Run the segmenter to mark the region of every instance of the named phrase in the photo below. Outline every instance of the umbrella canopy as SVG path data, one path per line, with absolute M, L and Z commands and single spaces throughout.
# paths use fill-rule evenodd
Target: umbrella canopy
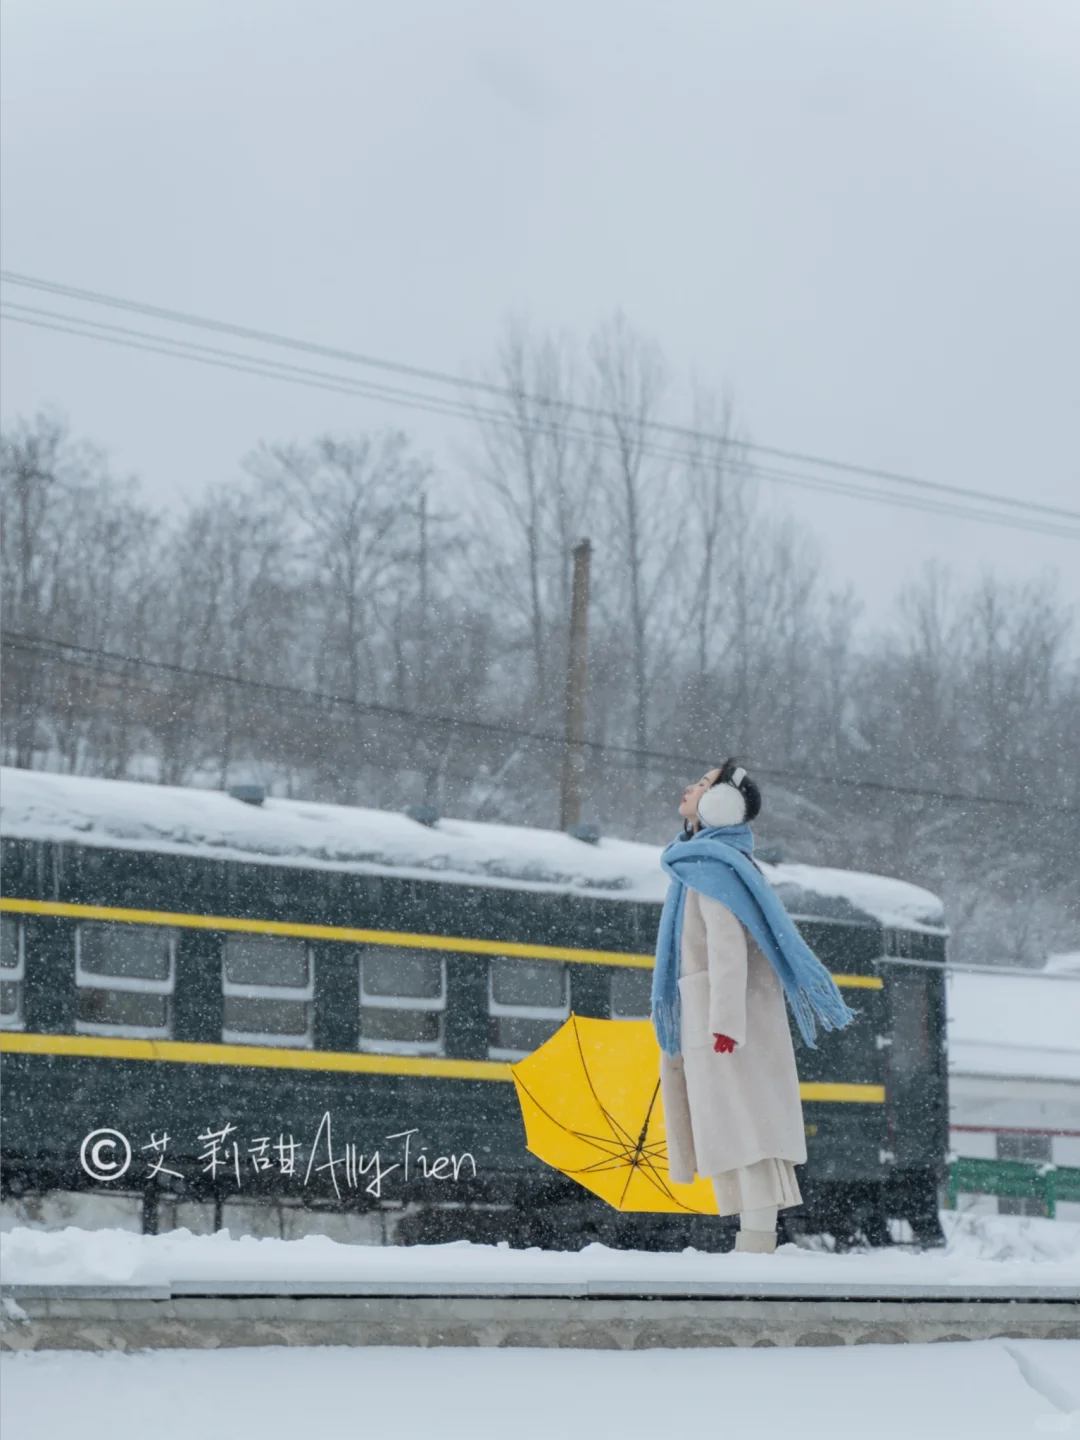
M 691 1185 L 674 1185 L 668 1176 L 666 1142 L 659 1077 L 659 1049 L 651 1022 L 585 1019 L 573 1015 L 544 1045 L 511 1068 L 525 1124 L 529 1151 L 622 1211 L 717 1214 L 712 1186 L 700 1177 Z

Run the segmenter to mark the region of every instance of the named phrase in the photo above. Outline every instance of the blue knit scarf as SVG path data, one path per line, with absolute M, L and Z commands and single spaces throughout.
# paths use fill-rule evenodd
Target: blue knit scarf
M 659 923 L 652 993 L 652 1016 L 660 1047 L 670 1055 L 680 1054 L 680 1010 L 679 977 L 682 926 L 687 886 L 721 903 L 737 917 L 753 937 L 775 969 L 804 1041 L 815 1048 L 816 1020 L 828 1031 L 846 1026 L 856 1015 L 845 1003 L 830 974 L 805 943 L 774 891 L 751 859 L 754 841 L 749 825 L 702 829 L 694 836 L 677 840 L 664 849 L 660 863 L 672 878 Z

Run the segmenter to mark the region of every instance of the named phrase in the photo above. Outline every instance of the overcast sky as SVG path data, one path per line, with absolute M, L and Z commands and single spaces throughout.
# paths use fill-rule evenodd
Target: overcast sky
M 451 371 L 484 369 L 509 315 L 582 335 L 617 307 L 664 347 L 680 391 L 691 376 L 733 393 L 740 422 L 755 440 L 1079 509 L 1080 282 L 1080 5 L 1076 0 L 572 0 L 394 0 L 173 0 L 6 0 L 3 25 L 2 240 L 6 268 Z M 401 424 L 450 469 L 462 437 L 451 421 L 8 325 L 3 340 L 3 420 L 55 406 L 163 502 L 197 494 L 208 481 L 231 478 L 254 442 Z M 1020 577 L 1056 570 L 1064 593 L 1080 603 L 1080 543 L 798 492 L 783 500 L 818 538 L 836 581 L 854 581 L 877 619 L 905 577 L 934 555 Z M 5 297 L 62 310 L 71 305 L 5 289 Z

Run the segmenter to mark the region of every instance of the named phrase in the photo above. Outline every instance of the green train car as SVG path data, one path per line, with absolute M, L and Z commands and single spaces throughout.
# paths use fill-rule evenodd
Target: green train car
M 162 1196 L 226 1203 L 237 1198 L 391 1214 L 396 1241 L 471 1238 L 574 1248 L 595 1238 L 625 1246 L 724 1248 L 732 1227 L 711 1217 L 619 1214 L 529 1155 L 508 1065 L 543 1042 L 571 1014 L 626 1020 L 647 1016 L 654 935 L 665 885 L 655 848 L 606 838 L 591 842 L 539 830 L 230 794 L 8 770 L 2 772 L 2 946 L 0 950 L 0 1067 L 5 1195 L 89 1190 L 142 1195 L 145 1229 L 154 1230 Z M 798 925 L 860 1014 L 856 1023 L 809 1049 L 796 1040 L 808 1142 L 803 1208 L 782 1215 L 789 1233 L 818 1231 L 885 1244 L 891 1219 L 906 1220 L 921 1243 L 938 1240 L 937 1203 L 947 1149 L 942 906 L 930 893 L 884 877 L 782 864 L 764 867 Z

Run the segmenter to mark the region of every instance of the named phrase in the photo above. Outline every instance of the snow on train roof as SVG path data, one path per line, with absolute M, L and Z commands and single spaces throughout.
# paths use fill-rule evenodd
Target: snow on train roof
M 565 834 L 536 828 L 442 818 L 431 828 L 395 812 L 267 797 L 262 806 L 247 805 L 223 792 L 70 776 L 4 767 L 0 772 L 0 833 L 8 837 L 217 858 L 494 885 L 656 902 L 662 901 L 667 884 L 659 865 L 660 847 L 606 837 L 593 846 Z M 936 895 L 905 882 L 875 875 L 794 864 L 763 866 L 791 913 L 920 930 L 944 929 L 943 908 Z

